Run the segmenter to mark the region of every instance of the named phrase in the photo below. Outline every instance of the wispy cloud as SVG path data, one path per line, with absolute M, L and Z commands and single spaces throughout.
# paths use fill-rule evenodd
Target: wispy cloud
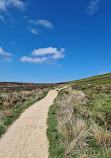
M 53 59 L 60 59 L 65 57 L 64 53 L 57 53 L 53 55 L 52 58 Z M 64 51 L 65 51 L 65 50 L 64 49 Z
M 8 52 L 4 51 L 2 47 L 0 47 L 0 62 L 11 62 L 13 60 L 9 57 L 12 56 L 12 54 Z
M 0 47 L 0 55 L 9 56 L 13 55 L 12 54 L 5 51 L 4 51 L 2 47 Z
M 12 19 L 13 21 L 13 18 L 11 14 L 10 13 L 10 9 L 12 8 L 16 8 L 20 10 L 24 10 L 26 6 L 26 5 L 23 1 L 19 0 L 0 0 L 0 13 L 1 11 L 0 20 L 2 20 L 4 23 L 6 21 L 3 15 L 5 14 L 6 15 Z
M 65 57 L 65 53 L 64 55 L 65 50 L 66 49 L 62 48 L 59 50 L 56 48 L 50 47 L 46 47 L 48 48 L 43 48 L 35 49 L 34 52 L 33 50 L 31 54 L 35 56 L 41 56 L 36 58 L 35 58 L 24 56 L 19 60 L 22 62 L 26 62 L 41 63 L 52 63 L 57 60 Z
M 53 24 L 48 20 L 44 19 L 41 19 L 37 20 L 31 19 L 27 16 L 24 16 L 24 19 L 28 21 L 26 22 L 30 22 L 28 23 L 30 24 L 28 28 L 31 33 L 33 34 L 37 34 L 40 32 L 37 30 L 41 30 L 41 27 L 45 28 L 50 30 L 54 28 Z
M 22 62 L 26 62 L 39 63 L 43 63 L 47 61 L 47 57 L 37 58 L 33 58 L 25 56 L 24 56 L 19 60 Z
M 4 22 L 5 22 L 5 20 L 3 16 L 1 14 L 0 16 L 0 20 Z
M 3 59 L 2 58 L 1 62 L 12 62 L 12 59 L 8 57 L 7 57 Z
M 99 9 L 99 4 L 101 0 L 94 0 L 90 1 L 90 2 L 87 9 L 88 14 L 91 15 L 95 14 Z
M 29 31 L 33 34 L 38 34 L 39 33 L 37 29 L 30 27 L 28 27 Z
M 37 21 L 31 19 L 31 20 L 28 21 L 35 25 L 39 25 L 49 29 L 53 29 L 54 27 L 52 23 L 48 20 L 43 19 L 39 20 L 35 20 Z
M 13 7 L 17 8 L 21 10 L 25 9 L 25 3 L 20 0 L 0 0 L 0 11 L 7 11 L 9 7 L 10 8 Z

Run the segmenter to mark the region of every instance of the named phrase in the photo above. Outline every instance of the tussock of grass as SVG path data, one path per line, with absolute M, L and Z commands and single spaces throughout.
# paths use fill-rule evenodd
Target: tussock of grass
M 101 127 L 96 124 L 91 125 L 93 126 L 92 129 L 92 134 L 96 141 L 97 146 L 101 146 L 110 147 L 111 145 L 111 132 L 107 130 L 102 129 Z

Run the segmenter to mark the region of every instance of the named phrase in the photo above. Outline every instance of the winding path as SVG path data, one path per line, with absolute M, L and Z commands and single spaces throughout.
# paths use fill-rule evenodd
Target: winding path
M 51 90 L 45 98 L 40 101 L 36 103 L 30 107 L 23 113 L 21 115 L 9 128 L 5 135 L 4 134 L 0 141 L 0 158 L 48 158 L 48 142 L 46 134 L 47 127 L 46 123 L 48 115 L 48 111 L 51 104 L 52 105 L 54 100 L 57 96 L 58 93 L 57 90 Z

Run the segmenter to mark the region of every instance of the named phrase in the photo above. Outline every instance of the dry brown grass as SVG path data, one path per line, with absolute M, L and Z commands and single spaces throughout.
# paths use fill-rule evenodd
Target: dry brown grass
M 76 150 L 81 149 L 87 147 L 88 147 L 87 140 L 86 142 L 87 138 L 88 134 L 89 136 L 89 130 L 88 130 L 86 125 L 83 120 L 77 119 L 79 120 L 76 120 L 73 124 L 69 125 L 71 126 L 71 129 L 69 129 L 69 133 L 70 131 L 71 133 L 72 138 L 69 142 L 68 138 L 65 142 L 65 157 L 68 157 L 68 155 L 73 154 L 73 155 L 76 154 Z
M 22 104 L 32 100 L 32 101 L 38 99 L 46 90 L 47 89 L 40 90 L 42 89 L 38 89 L 36 90 L 28 91 L 24 91 L 9 93 L 4 93 L 0 94 L 0 119 L 5 118 L 6 118 L 10 117 L 12 110 L 17 108 L 18 107 L 22 106 Z
M 18 103 L 23 102 L 31 98 L 33 99 L 38 98 L 41 94 L 41 90 L 37 89 L 39 90 L 25 91 L 18 92 L 8 93 L 4 93 L 0 95 L 0 105 L 5 109 L 6 108 L 7 109 L 9 107 L 13 106 L 13 105 Z
M 111 146 L 111 132 L 107 130 L 105 130 L 100 127 L 96 124 L 93 124 L 92 130 L 92 134 L 93 136 L 96 140 L 98 146 L 102 146 L 106 147 Z
M 33 104 L 37 101 L 45 97 L 48 91 L 48 89 L 46 88 L 44 89 L 40 89 L 29 91 L 24 91 L 9 93 L 0 93 L 0 137 L 4 134 L 6 130 L 20 115 L 24 110 Z
M 65 140 L 63 144 L 65 149 L 65 158 L 68 158 L 70 154 L 71 155 L 76 155 L 77 150 L 80 149 L 88 147 L 87 141 L 86 141 L 90 131 L 87 127 L 87 126 L 83 119 L 79 118 L 75 118 L 74 111 L 74 107 L 76 106 L 80 106 L 85 103 L 87 99 L 86 98 L 84 94 L 80 91 L 72 91 L 70 87 L 69 89 L 65 90 L 64 89 L 64 94 L 62 96 L 58 101 L 57 99 L 57 104 L 61 105 L 60 106 L 58 113 L 58 124 L 59 132 L 64 136 Z
M 60 95 L 56 101 L 57 105 L 59 105 L 59 109 L 57 114 L 58 126 L 58 130 L 64 138 L 63 141 L 60 141 L 65 150 L 64 157 L 67 158 L 73 158 L 71 157 L 80 158 L 92 158 L 96 157 L 100 158 L 102 154 L 104 158 L 110 158 L 111 156 L 111 152 L 110 148 L 111 144 L 111 131 L 105 129 L 97 125 L 95 121 L 93 119 L 92 120 L 94 111 L 89 110 L 88 107 L 84 106 L 87 102 L 88 100 L 83 92 L 75 90 L 72 90 L 72 88 L 68 88 L 68 89 L 62 91 L 62 95 Z M 89 145 L 93 142 L 96 141 L 97 147 L 101 149 L 97 151 Z M 96 102 L 99 108 L 104 102 L 104 100 L 100 101 L 96 100 L 98 101 Z M 102 115 L 98 114 L 98 117 L 102 119 Z M 87 118 L 90 123 L 87 124 Z M 77 110 L 79 111 L 74 111 Z
M 81 155 L 80 154 L 80 158 L 89 158 L 87 154 L 86 153 Z

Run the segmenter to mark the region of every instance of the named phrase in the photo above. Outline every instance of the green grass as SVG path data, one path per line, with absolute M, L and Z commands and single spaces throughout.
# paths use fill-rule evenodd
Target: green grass
M 20 116 L 23 111 L 24 113 L 24 110 L 28 108 L 28 107 L 32 105 L 38 101 L 44 98 L 48 93 L 48 91 L 46 91 L 37 99 L 32 101 L 32 100 L 22 104 L 22 102 L 20 107 L 19 105 L 16 109 L 12 109 L 11 111 L 11 114 L 8 118 L 4 117 L 6 118 L 2 118 L 0 126 L 0 137 L 2 137 L 2 136 L 6 131 L 9 126 Z
M 106 73 L 108 74 L 99 75 L 86 78 L 78 80 L 77 79 L 76 82 L 83 81 L 87 81 L 93 79 L 93 80 L 96 79 L 106 79 L 111 77 L 111 73 Z M 76 81 L 71 81 L 71 82 L 75 82 Z
M 87 83 L 88 84 L 92 83 L 90 84 L 95 85 L 100 85 L 105 84 L 106 85 L 111 84 L 111 73 L 107 73 L 109 74 L 99 75 L 87 78 L 74 81 L 68 82 L 67 83 L 71 84 L 75 84 L 79 85 L 77 84 L 81 85 L 82 84 L 83 85 Z
M 72 83 L 78 85 L 76 89 L 77 90 L 81 90 L 85 93 L 88 100 L 87 103 L 82 106 L 80 111 L 79 106 L 76 110 L 74 110 L 78 112 L 76 112 L 76 116 L 82 117 L 87 123 L 89 125 L 91 125 L 91 121 L 89 120 L 92 120 L 98 124 L 98 126 L 102 127 L 103 130 L 107 130 L 106 129 L 110 132 L 111 132 L 111 73 L 103 75 L 97 76 L 96 76 L 89 78 L 81 80 L 79 80 Z M 95 147 L 96 148 L 96 152 L 99 153 L 100 156 L 97 156 L 100 158 L 102 155 L 102 148 L 97 146 L 95 141 L 93 140 L 91 144 L 90 145 L 91 148 Z M 88 115 L 81 113 L 82 109 L 86 108 L 86 112 Z M 103 156 L 106 158 L 107 158 L 107 156 Z
M 59 141 L 59 140 L 63 139 L 62 135 L 58 132 L 58 127 L 57 114 L 58 109 L 59 111 L 59 106 L 55 103 L 57 102 L 55 100 L 54 103 L 50 108 L 48 115 L 47 126 L 48 124 L 47 135 L 49 142 L 49 158 L 63 158 L 64 153 L 64 149 L 61 145 Z M 61 95 L 61 92 L 59 92 L 58 97 Z

